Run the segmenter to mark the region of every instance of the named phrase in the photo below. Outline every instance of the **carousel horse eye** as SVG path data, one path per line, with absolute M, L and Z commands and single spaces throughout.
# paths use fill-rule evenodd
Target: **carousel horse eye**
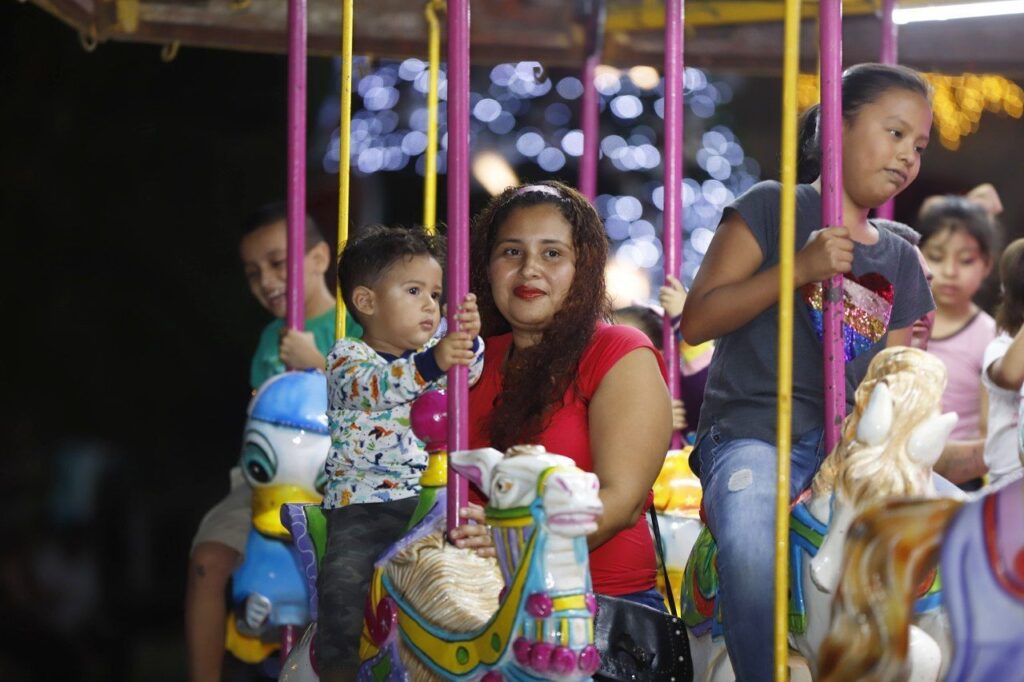
M 245 443 L 241 459 L 242 469 L 251 480 L 256 483 L 267 483 L 271 481 L 276 473 L 276 460 L 260 445 L 253 442 Z

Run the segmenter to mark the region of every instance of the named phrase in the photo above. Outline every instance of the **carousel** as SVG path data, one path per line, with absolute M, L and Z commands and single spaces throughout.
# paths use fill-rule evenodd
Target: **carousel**
M 640 66 L 654 73 L 664 127 L 654 137 L 661 182 L 661 233 L 656 260 L 664 274 L 686 282 L 695 270 L 692 226 L 686 226 L 687 165 L 697 155 L 684 147 L 684 109 L 694 88 L 687 67 L 782 76 L 780 283 L 793 281 L 797 115 L 801 106 L 822 102 L 822 225 L 842 225 L 840 79 L 844 62 L 901 63 L 926 72 L 935 90 L 936 128 L 949 149 L 978 126 L 983 109 L 1020 119 L 1024 100 L 1013 79 L 1024 75 L 1024 3 L 930 0 L 766 1 L 693 0 L 512 0 L 506 1 L 292 0 L 31 0 L 78 32 L 84 50 L 102 50 L 109 40 L 160 45 L 164 60 L 195 47 L 287 53 L 289 69 L 288 156 L 289 328 L 303 330 L 301 277 L 307 145 L 306 60 L 311 56 L 340 57 L 337 163 L 339 183 L 338 244 L 348 238 L 351 172 L 363 170 L 352 107 L 354 66 L 369 60 L 417 61 L 427 102 L 422 150 L 423 225 L 448 227 L 448 311 L 455 311 L 469 290 L 470 183 L 478 159 L 495 151 L 472 148 L 471 120 L 487 120 L 471 99 L 470 65 L 526 64 L 537 80 L 546 68 L 576 72 L 578 188 L 589 200 L 600 203 L 609 175 L 597 171 L 612 156 L 600 141 L 602 111 L 612 107 L 600 79 Z M 377 560 L 361 644 L 360 680 L 734 680 L 722 635 L 715 541 L 702 521 L 700 484 L 687 463 L 691 445 L 676 431 L 654 490 L 650 524 L 660 551 L 660 584 L 669 612 L 651 632 L 621 626 L 591 587 L 586 539 L 601 511 L 597 477 L 560 455 L 524 443 L 507 453 L 469 448 L 467 371 L 455 366 L 445 395 L 429 394 L 414 407 L 413 428 L 431 453 L 419 503 L 405 537 Z M 953 426 L 939 408 L 946 375 L 940 363 L 923 351 L 897 347 L 879 353 L 858 389 L 848 418 L 843 345 L 852 320 L 840 277 L 822 283 L 823 354 L 827 461 L 806 493 L 790 503 L 788 458 L 779 458 L 774 571 L 775 680 L 1024 680 L 1024 483 L 968 499 L 939 498 L 929 476 Z M 280 443 L 275 478 L 255 483 L 253 547 L 235 579 L 227 648 L 245 662 L 275 661 L 279 680 L 317 680 L 317 570 L 325 545 L 325 522 L 316 501 L 316 477 L 326 454 L 322 378 L 288 374 L 270 380 L 252 400 L 247 433 Z M 486 514 L 499 557 L 488 561 L 447 543 L 446 533 L 460 524 L 469 482 L 489 496 Z M 777 450 L 791 451 L 793 301 L 780 297 Z M 680 398 L 679 376 L 694 355 L 665 315 L 661 340 L 672 398 Z M 437 215 L 439 165 L 446 174 L 446 215 Z M 338 296 L 338 339 L 345 334 L 343 303 Z M 878 216 L 892 217 L 892 205 L 878 208 Z

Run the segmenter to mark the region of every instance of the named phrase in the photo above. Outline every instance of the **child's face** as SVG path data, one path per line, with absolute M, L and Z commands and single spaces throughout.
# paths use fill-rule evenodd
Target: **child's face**
M 890 88 L 874 101 L 862 106 L 843 127 L 843 185 L 847 195 L 855 205 L 866 209 L 878 207 L 910 185 L 917 176 L 920 169 L 921 155 L 929 140 L 932 114 L 928 101 L 920 94 L 900 88 Z
M 936 310 L 932 309 L 912 324 L 912 336 L 910 345 L 921 350 L 927 350 L 934 325 L 936 313 Z M 921 267 L 926 279 L 930 286 L 933 280 L 933 275 L 927 260 L 919 247 L 915 247 L 915 252 L 917 256 Z
M 421 347 L 430 340 L 439 323 L 443 280 L 443 271 L 436 259 L 426 255 L 420 255 L 394 262 L 373 288 L 357 287 L 353 299 L 364 327 L 364 339 L 376 350 L 398 355 Z
M 259 228 L 243 237 L 240 243 L 240 253 L 246 278 L 252 293 L 259 303 L 275 317 L 282 318 L 286 315 L 287 269 L 287 230 L 285 221 L 281 220 Z M 317 278 L 322 282 L 325 268 L 317 250 L 326 250 L 326 244 L 320 244 L 304 256 L 304 293 L 308 297 L 317 285 Z
M 922 245 L 922 251 L 932 273 L 932 292 L 938 308 L 953 308 L 968 305 L 990 271 L 988 259 L 984 256 L 976 239 L 964 230 L 958 229 L 946 229 L 931 236 L 926 243 Z

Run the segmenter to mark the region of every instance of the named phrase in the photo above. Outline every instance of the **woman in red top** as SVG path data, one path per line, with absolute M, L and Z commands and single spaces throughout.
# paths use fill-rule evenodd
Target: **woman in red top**
M 470 393 L 470 446 L 475 448 L 489 446 L 503 450 L 514 444 L 540 443 L 549 451 L 570 457 L 583 469 L 599 475 L 604 513 L 596 532 L 588 537 L 594 591 L 664 608 L 655 587 L 655 556 L 644 514 L 652 499 L 650 490 L 662 464 L 671 433 L 670 404 L 661 357 L 644 334 L 632 328 L 604 323 L 609 311 L 604 275 L 608 245 L 599 215 L 581 194 L 558 182 L 545 182 L 509 189 L 491 201 L 474 222 L 470 287 L 478 296 L 486 347 L 483 375 Z

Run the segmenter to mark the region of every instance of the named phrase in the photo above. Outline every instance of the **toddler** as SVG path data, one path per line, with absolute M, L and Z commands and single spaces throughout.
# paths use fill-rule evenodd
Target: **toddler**
M 439 324 L 443 277 L 442 238 L 428 234 L 421 228 L 374 227 L 345 246 L 339 264 L 339 280 L 344 303 L 364 328 L 362 340 L 341 339 L 327 357 L 331 449 L 325 467 L 328 478 L 323 504 L 327 519 L 328 539 L 320 573 L 318 657 L 323 680 L 355 680 L 365 601 L 377 557 L 400 537 L 417 504 L 420 476 L 427 465 L 427 453 L 410 428 L 410 404 L 426 391 L 445 385 L 445 372 L 454 365 L 470 365 L 470 381 L 474 382 L 482 370 L 483 342 L 477 335 L 481 326 L 475 296 L 468 294 L 457 313 L 458 328 L 438 339 L 433 336 Z

